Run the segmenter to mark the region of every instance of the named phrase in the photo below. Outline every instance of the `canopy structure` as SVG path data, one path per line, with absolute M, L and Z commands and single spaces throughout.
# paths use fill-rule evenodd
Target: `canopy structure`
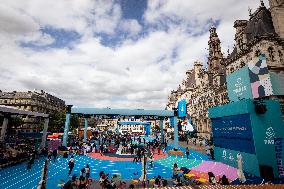
M 2 124 L 0 140 L 3 141 L 6 135 L 6 132 L 8 124 L 8 117 L 12 115 L 24 115 L 36 117 L 40 117 L 45 118 L 44 127 L 43 131 L 41 132 L 43 133 L 42 138 L 41 146 L 39 147 L 44 148 L 45 146 L 46 138 L 48 126 L 49 120 L 49 114 L 47 114 L 36 112 L 24 110 L 21 110 L 14 107 L 6 106 L 2 106 L 1 104 L 0 109 L 0 114 L 4 115 L 4 119 Z
M 141 117 L 145 120 L 160 120 L 160 123 L 161 131 L 163 131 L 163 121 L 165 117 L 174 117 L 175 122 L 174 123 L 174 128 L 175 126 L 174 133 L 174 142 L 175 148 L 178 148 L 178 139 L 177 118 L 174 114 L 174 111 L 166 110 L 156 110 L 134 109 L 122 109 L 100 108 L 84 108 L 72 107 L 72 105 L 69 105 L 67 110 L 65 126 L 63 140 L 63 146 L 67 146 L 67 142 L 70 123 L 70 115 L 73 114 L 79 114 L 85 116 L 84 142 L 85 141 L 87 140 L 88 116 L 107 116 L 103 118 L 110 118 L 110 119 L 115 117 L 118 118 L 121 116 L 136 116 Z M 164 140 L 163 133 L 162 135 L 162 140 Z M 146 124 L 144 125 L 148 126 L 151 124 Z
M 77 114 L 92 115 L 112 115 L 131 116 L 153 116 L 166 117 L 170 117 L 174 116 L 174 111 L 166 110 L 153 110 L 135 109 L 120 109 L 102 108 L 71 108 L 71 113 Z
M 16 115 L 27 115 L 37 117 L 41 117 L 45 118 L 49 117 L 49 114 L 47 114 L 35 112 L 25 110 L 21 110 L 14 107 L 4 106 L 0 105 L 0 112 L 1 114 Z

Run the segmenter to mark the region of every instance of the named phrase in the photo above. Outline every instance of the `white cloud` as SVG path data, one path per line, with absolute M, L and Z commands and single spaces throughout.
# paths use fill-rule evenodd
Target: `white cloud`
M 209 26 L 208 19 L 220 20 L 217 31 L 222 42 L 223 52 L 229 46 L 233 45 L 234 32 L 233 23 L 235 19 L 243 19 L 248 17 L 247 9 L 248 5 L 254 8 L 260 3 L 256 0 L 250 1 L 223 0 L 207 1 L 203 0 L 197 1 L 190 0 L 184 1 L 149 1 L 147 10 L 144 16 L 146 24 L 159 24 L 166 17 L 180 19 L 180 24 L 169 22 L 167 30 L 149 28 L 149 34 L 141 36 L 136 40 L 126 39 L 118 46 L 112 48 L 102 45 L 99 37 L 94 37 L 94 33 L 102 33 L 114 36 L 117 29 L 128 32 L 132 35 L 136 35 L 144 29 L 136 20 L 126 20 L 122 18 L 121 8 L 111 0 L 63 0 L 59 1 L 51 0 L 31 0 L 27 1 L 17 0 L 11 0 L 0 6 L 0 24 L 5 27 L 0 27 L 0 89 L 8 91 L 42 89 L 52 93 L 67 101 L 67 103 L 79 106 L 136 108 L 165 108 L 167 96 L 171 90 L 176 88 L 185 75 L 185 71 L 190 68 L 195 60 L 205 60 L 207 44 L 209 36 L 207 30 Z M 54 49 L 50 48 L 39 51 L 19 46 L 18 41 L 32 42 L 39 45 L 44 45 L 53 43 L 55 39 L 51 36 L 40 31 L 41 27 L 61 28 L 70 31 L 75 31 L 82 35 L 82 39 L 73 44 L 71 48 L 60 48 Z
M 125 19 L 127 20 L 123 20 L 121 23 L 121 27 L 123 30 L 124 31 L 129 33 L 131 37 L 132 36 L 136 35 L 142 30 L 142 26 L 138 23 L 138 21 L 134 19 Z

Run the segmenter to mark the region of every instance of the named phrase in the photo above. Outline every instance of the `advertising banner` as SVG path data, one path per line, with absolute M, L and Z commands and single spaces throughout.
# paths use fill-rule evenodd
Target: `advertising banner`
M 179 101 L 178 104 L 178 117 L 186 117 L 187 113 L 186 101 L 187 100 L 183 99 Z
M 239 114 L 241 115 L 236 115 L 223 117 L 215 118 L 212 119 L 212 127 L 214 146 L 216 146 L 233 150 L 245 152 L 254 154 L 255 150 L 251 125 L 250 116 L 249 114 Z
M 279 176 L 280 177 L 284 177 L 283 159 L 283 138 L 275 138 L 274 141 L 275 146 L 276 158 L 277 165 Z

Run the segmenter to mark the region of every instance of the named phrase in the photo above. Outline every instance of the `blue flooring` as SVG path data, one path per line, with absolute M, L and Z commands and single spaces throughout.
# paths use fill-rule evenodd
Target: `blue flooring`
M 110 176 L 114 174 L 120 174 L 122 179 L 128 179 L 139 178 L 141 175 L 141 163 L 134 163 L 130 161 L 118 161 L 100 160 L 86 156 L 75 156 L 75 166 L 73 170 L 72 175 L 80 175 L 80 170 L 86 166 L 86 164 L 89 164 L 91 169 L 91 178 L 99 179 L 99 171 L 104 171 L 110 174 Z M 0 171 L 0 189 L 35 189 L 41 177 L 42 170 L 44 163 L 44 158 L 39 159 L 41 160 L 36 160 L 30 171 L 26 171 L 27 164 L 23 163 L 12 167 L 6 168 Z M 68 163 L 69 159 L 59 157 L 55 163 L 51 161 L 49 165 L 47 188 L 49 189 L 60 188 L 58 185 L 63 183 L 70 179 L 68 176 Z M 164 178 L 170 178 L 172 175 L 172 165 L 170 165 L 176 161 L 179 165 L 181 162 L 185 162 L 185 166 L 187 164 L 185 158 L 177 157 L 173 156 L 169 156 L 168 158 L 162 160 L 158 160 L 154 162 L 154 168 L 148 168 L 147 174 L 150 179 L 159 175 L 160 175 Z M 190 159 L 188 165 L 194 160 L 198 160 L 198 162 L 207 158 L 207 156 L 191 150 L 190 155 Z

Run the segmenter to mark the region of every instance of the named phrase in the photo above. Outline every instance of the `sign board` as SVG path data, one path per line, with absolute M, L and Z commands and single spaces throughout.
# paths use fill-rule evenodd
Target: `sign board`
M 255 146 L 254 146 L 252 130 L 250 116 L 249 114 L 241 114 L 239 115 L 235 115 L 216 118 L 212 118 L 212 128 L 214 145 L 218 147 L 231 149 L 232 150 L 240 151 L 254 154 L 255 152 Z

